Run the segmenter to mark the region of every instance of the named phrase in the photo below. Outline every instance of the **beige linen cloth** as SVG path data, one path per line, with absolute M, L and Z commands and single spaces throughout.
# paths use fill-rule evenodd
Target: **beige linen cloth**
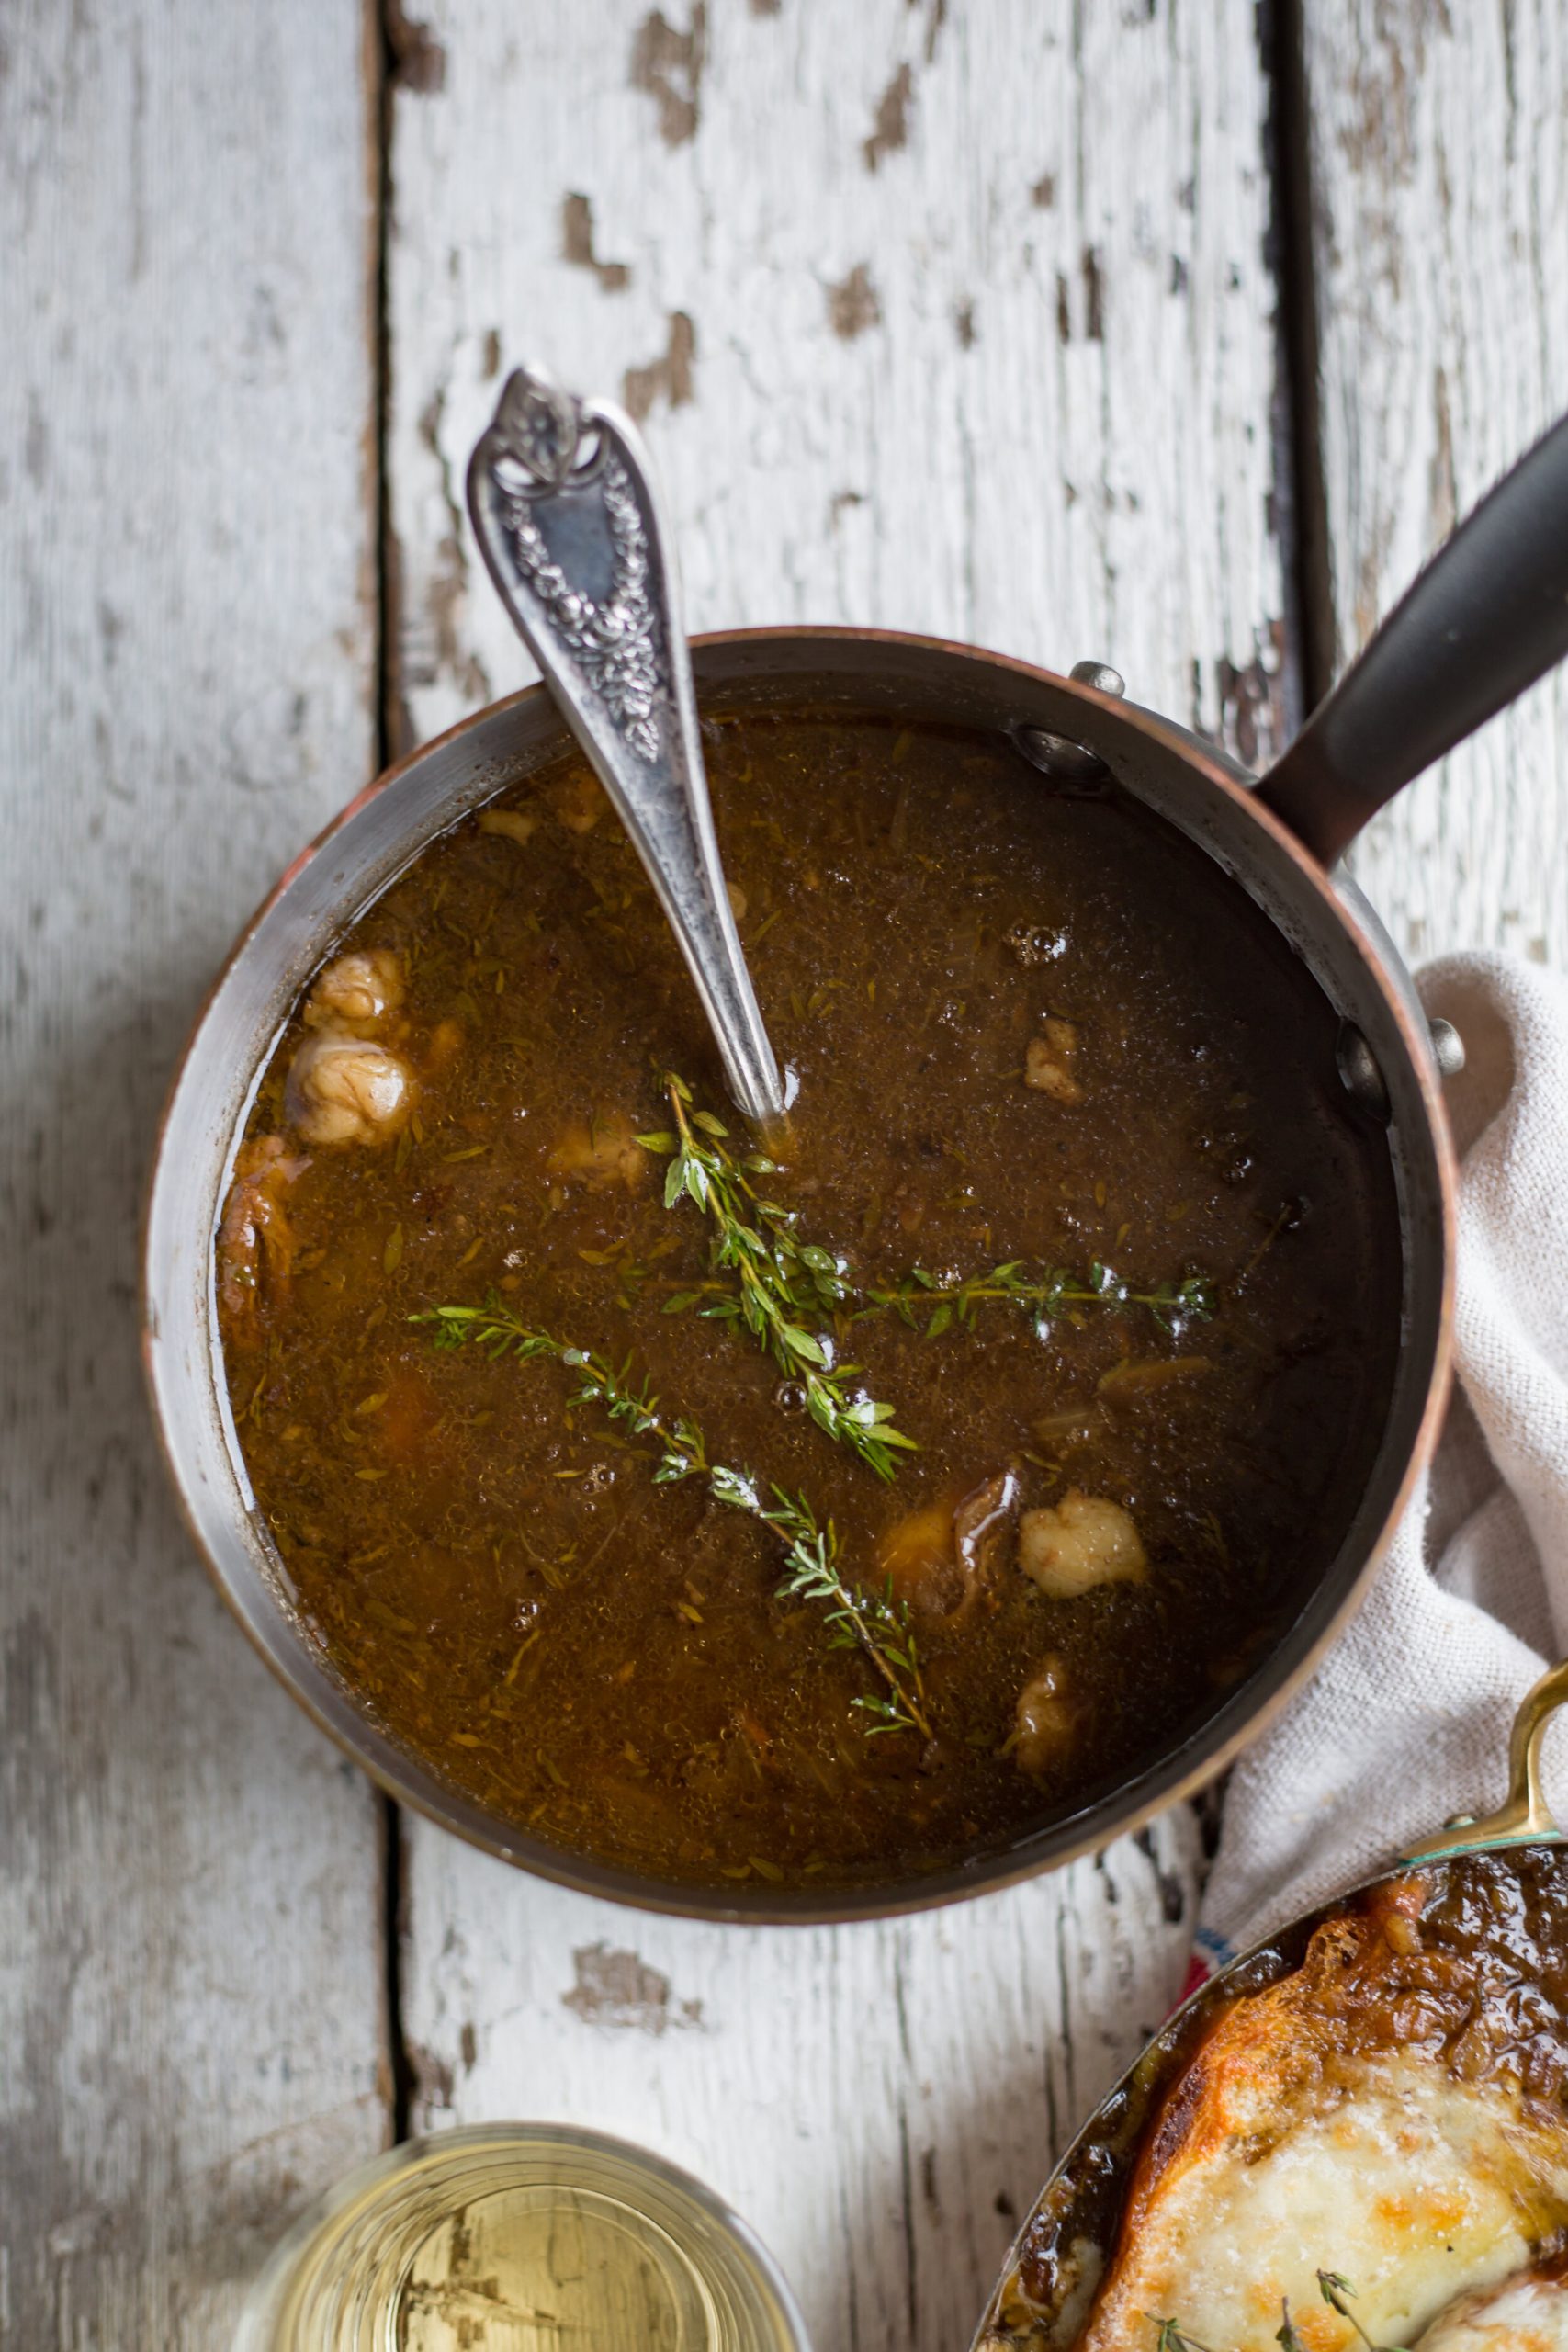
M 1460 1161 L 1454 1396 L 1433 1470 L 1415 1498 L 1369 1597 L 1314 1679 L 1235 1769 L 1225 1797 L 1220 1845 L 1205 1896 L 1194 1977 L 1211 1971 L 1291 1917 L 1378 1871 L 1455 1814 L 1492 1811 L 1505 1795 L 1507 1734 L 1515 1703 L 1549 1662 L 1568 1654 L 1568 977 L 1497 955 L 1472 953 L 1432 963 L 1417 983 L 1427 1012 L 1452 1021 L 1466 1046 L 1466 1070 L 1445 1088 Z M 1568 1827 L 1568 1739 L 1562 1716 L 1549 1729 L 1543 1760 L 1547 1793 Z

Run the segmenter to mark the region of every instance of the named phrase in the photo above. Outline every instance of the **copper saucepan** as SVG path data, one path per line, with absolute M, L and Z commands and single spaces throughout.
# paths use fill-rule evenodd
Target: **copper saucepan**
M 1311 970 L 1340 1019 L 1343 1080 L 1382 1124 L 1397 1193 L 1401 1236 L 1396 1370 L 1376 1456 L 1341 1540 L 1292 1622 L 1205 1716 L 1131 1776 L 1003 1849 L 895 1883 L 824 1893 L 747 1884 L 718 1894 L 577 1857 L 534 1838 L 441 1781 L 386 1736 L 335 1679 L 297 1620 L 286 1572 L 254 1502 L 226 1398 L 216 1329 L 210 1245 L 234 1150 L 260 1074 L 297 995 L 340 934 L 435 834 L 565 750 L 570 738 L 542 687 L 489 707 L 400 763 L 361 794 L 287 872 L 240 939 L 198 1022 L 173 1085 L 155 1159 L 145 1236 L 145 1356 L 161 1438 L 189 1525 L 224 1595 L 262 1655 L 318 1722 L 393 1795 L 502 1858 L 584 1892 L 687 1916 L 725 1919 L 818 1921 L 899 1913 L 1003 1885 L 1101 1846 L 1214 1776 L 1310 1671 L 1376 1566 L 1432 1446 L 1446 1389 L 1451 1278 L 1451 1180 L 1437 1050 L 1407 976 L 1368 905 L 1331 863 L 1376 806 L 1568 650 L 1568 425 L 1559 426 L 1463 526 L 1261 787 L 1211 744 L 1124 699 L 1115 673 L 1085 663 L 1069 678 L 959 644 L 858 629 L 764 629 L 699 638 L 691 650 L 698 697 L 711 709 L 829 704 L 1006 734 L 1058 789 L 1111 777 L 1190 836 L 1265 912 Z
M 971 2346 L 971 2352 L 1067 2352 L 1081 2329 L 1100 2271 L 1109 2260 L 1146 2126 L 1215 2015 L 1238 1996 L 1256 1991 L 1298 1967 L 1313 1935 L 1325 1921 L 1405 1876 L 1413 1864 L 1444 1862 L 1468 1856 L 1562 1845 L 1565 1838 L 1544 1800 L 1540 1779 L 1540 1750 L 1547 1721 L 1568 1699 L 1568 1662 L 1551 1668 L 1522 1700 L 1511 1731 L 1508 1796 L 1498 1811 L 1482 1819 L 1458 1818 L 1401 1857 L 1391 1869 L 1297 1917 L 1233 1960 L 1178 2008 L 1097 2108 L 1059 2161 L 1016 2237 Z

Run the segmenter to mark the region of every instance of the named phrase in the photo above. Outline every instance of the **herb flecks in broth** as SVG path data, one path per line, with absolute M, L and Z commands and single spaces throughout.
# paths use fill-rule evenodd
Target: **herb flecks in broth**
M 504 1824 L 659 1880 L 878 1885 L 1010 1845 L 1136 1777 L 1201 1728 L 1292 1624 L 1352 1523 L 1381 1429 L 1397 1334 L 1401 1252 L 1386 1137 L 1348 1102 L 1336 1069 L 1337 1012 L 1267 921 L 1198 850 L 1125 795 L 1063 800 L 998 738 L 833 715 L 748 713 L 706 722 L 716 817 L 764 1020 L 801 1083 L 786 1129 L 751 1144 L 730 1114 L 691 981 L 633 851 L 581 759 L 561 755 L 432 842 L 335 943 L 260 1075 L 214 1250 L 224 1369 L 248 1475 L 307 1638 L 384 1733 Z M 417 1312 L 493 1295 L 519 1326 L 637 1369 L 722 1464 L 750 1465 L 764 1510 L 808 1498 L 799 1528 L 777 1527 L 693 1476 L 654 1487 L 655 1437 L 568 1393 L 567 1374 L 432 1346 Z M 786 1365 L 746 1317 L 710 1203 L 662 1196 L 682 1137 L 660 1073 L 680 1071 L 692 1150 L 741 1164 L 740 1219 L 775 1256 L 780 1316 L 832 1360 Z M 838 1649 L 824 1636 L 838 1583 L 884 1645 L 931 1734 L 866 1739 L 866 1696 L 896 1703 L 859 1631 Z M 808 1410 L 806 1372 L 893 1408 L 892 1482 Z M 363 1085 L 334 1126 L 321 1121 L 321 1035 L 396 1057 L 406 1090 L 392 1110 Z
M 930 1740 L 917 1645 L 908 1609 L 895 1600 L 890 1583 L 884 1594 L 869 1592 L 846 1580 L 840 1566 L 838 1537 L 830 1521 L 824 1527 L 803 1495 L 792 1495 L 776 1484 L 766 1489 L 752 1472 L 710 1461 L 704 1432 L 689 1418 L 662 1416 L 649 1383 L 632 1385 L 629 1362 L 618 1371 L 600 1355 L 525 1325 L 493 1296 L 481 1307 L 449 1305 L 420 1312 L 410 1320 L 433 1325 L 435 1344 L 452 1350 L 471 1343 L 493 1362 L 510 1355 L 523 1363 L 548 1357 L 578 1375 L 572 1403 L 597 1403 L 635 1437 L 653 1435 L 663 1450 L 651 1475 L 655 1485 L 674 1485 L 701 1476 L 716 1502 L 744 1511 L 772 1530 L 785 1545 L 786 1574 L 778 1593 L 829 1605 L 825 1619 L 833 1646 L 862 1649 L 885 1683 L 887 1696 L 856 1695 L 851 1704 L 874 1717 L 872 1731 L 916 1731 Z
M 715 1270 L 734 1273 L 735 1295 L 701 1305 L 705 1317 L 742 1321 L 785 1374 L 800 1382 L 809 1419 L 886 1481 L 895 1476 L 895 1451 L 916 1451 L 916 1442 L 893 1426 L 894 1407 L 851 1387 L 860 1367 L 835 1362 L 832 1333 L 807 1329 L 807 1320 L 832 1316 L 850 1295 L 843 1279 L 848 1262 L 827 1249 L 800 1241 L 795 1214 L 758 1195 L 750 1179 L 777 1173 L 774 1162 L 761 1152 L 739 1158 L 727 1148 L 728 1129 L 713 1112 L 694 1109 L 691 1091 L 673 1074 L 665 1080 L 676 1129 L 640 1135 L 636 1140 L 650 1151 L 671 1155 L 663 1190 L 667 1209 L 685 1196 L 708 1216 L 716 1228 L 710 1261 Z M 666 1303 L 666 1313 L 694 1302 L 694 1294 L 679 1295 Z

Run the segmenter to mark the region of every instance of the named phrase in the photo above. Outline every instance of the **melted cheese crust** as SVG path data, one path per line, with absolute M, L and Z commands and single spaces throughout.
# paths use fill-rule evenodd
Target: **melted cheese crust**
M 1348 2352 L 1354 2330 L 1321 2299 L 1317 2271 L 1337 2272 L 1355 2284 L 1355 2316 L 1376 2345 L 1407 2346 L 1455 2300 L 1517 2274 L 1568 2221 L 1568 2122 L 1558 2109 L 1528 2101 L 1508 2070 L 1455 2069 L 1420 2002 L 1391 2003 L 1383 2031 L 1368 2034 L 1348 2019 L 1343 1987 L 1401 1950 L 1421 1896 L 1415 1883 L 1402 1908 L 1368 1920 L 1336 1920 L 1320 1929 L 1299 1972 L 1224 2012 L 1166 2098 L 1138 2161 L 1115 2253 L 1081 2339 L 1079 2352 L 1154 2352 L 1156 2321 L 1174 2317 L 1187 2338 L 1220 2352 L 1276 2352 L 1284 2300 L 1306 2352 Z M 1513 2340 L 1483 2343 L 1473 2332 L 1434 2342 L 1435 2352 L 1513 2352 Z
M 1554 2271 L 1528 2273 L 1490 2292 L 1468 2295 L 1440 2316 L 1421 2338 L 1416 2352 L 1568 2352 L 1568 2284 Z

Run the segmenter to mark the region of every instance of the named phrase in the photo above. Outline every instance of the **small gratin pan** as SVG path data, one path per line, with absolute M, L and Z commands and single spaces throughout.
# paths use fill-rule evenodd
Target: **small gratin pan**
M 1215 2109 L 1211 2057 L 1242 2016 L 1262 2011 L 1277 1988 L 1325 1983 L 1332 2014 L 1335 1972 L 1382 1966 L 1389 1987 L 1390 2044 L 1428 2068 L 1483 2076 L 1487 2047 L 1522 2060 L 1524 2100 L 1551 2119 L 1568 2161 L 1568 1850 L 1542 1792 L 1539 1756 L 1548 1719 L 1568 1700 L 1568 1662 L 1551 1668 L 1523 1699 L 1512 1727 L 1507 1801 L 1493 1815 L 1455 1819 L 1370 1881 L 1298 1917 L 1232 1962 L 1183 2002 L 1094 2111 L 1060 2160 L 1018 2233 L 970 2352 L 1059 2352 L 1134 2337 L 1178 2352 L 1162 2322 L 1187 2342 L 1181 2313 L 1123 2293 L 1124 2282 L 1156 2275 L 1132 2242 L 1149 2224 L 1172 2170 L 1190 2151 Z M 1245 2245 L 1249 2206 L 1261 2217 L 1269 2198 L 1257 2165 L 1271 2137 L 1267 2092 L 1293 2078 L 1264 2032 L 1229 2033 L 1232 2116 L 1238 2110 L 1234 2084 L 1260 2103 L 1231 2172 L 1210 2175 L 1207 2199 L 1186 2210 L 1213 2218 L 1238 2182 L 1239 2233 L 1225 2256 L 1249 2270 Z M 1464 2205 L 1416 2163 L 1413 2200 L 1388 2195 L 1341 2119 L 1339 2151 L 1351 2207 L 1363 2214 L 1380 2194 L 1404 2233 L 1421 2230 L 1423 2195 L 1451 2215 Z M 1361 2314 L 1348 2292 L 1348 2316 L 1320 2298 L 1309 2271 L 1285 2314 L 1275 2299 L 1256 2324 L 1269 2342 L 1289 2324 L 1310 2352 L 1352 2337 Z M 1438 2218 L 1431 2233 L 1432 2278 L 1466 2294 L 1490 2257 Z M 1276 2254 L 1285 2272 L 1319 2222 L 1299 2170 L 1260 2268 Z M 1325 2115 L 1343 2117 L 1347 2081 L 1330 2055 L 1312 2090 Z M 1555 2228 L 1542 2231 L 1541 2268 L 1558 2268 L 1568 2227 L 1568 2168 Z M 1493 1962 L 1479 1998 L 1463 1977 L 1477 1952 Z M 1454 2036 L 1454 2005 L 1427 1997 L 1451 1971 L 1461 2028 Z M 1466 2035 L 1488 2003 L 1496 2004 L 1493 2037 Z M 1332 2282 L 1342 2248 L 1324 2243 L 1315 2256 Z M 1397 2343 L 1412 2342 L 1435 2314 L 1428 2309 Z

